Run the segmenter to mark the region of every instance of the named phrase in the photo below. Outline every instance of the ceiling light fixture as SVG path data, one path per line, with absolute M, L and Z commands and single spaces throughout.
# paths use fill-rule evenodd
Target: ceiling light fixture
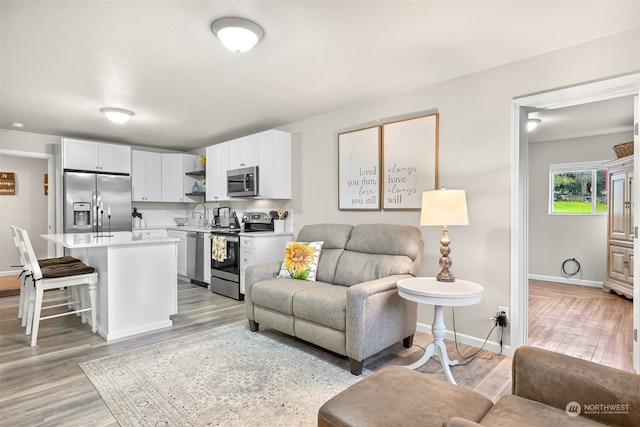
M 24 128 L 24 124 L 20 122 L 11 122 L 11 126 L 15 128 Z
M 528 119 L 527 126 L 527 130 L 530 132 L 536 128 L 541 121 L 540 119 Z
M 117 108 L 105 107 L 107 108 L 101 108 L 100 111 L 105 114 L 106 117 L 111 121 L 115 123 L 119 123 L 120 124 L 125 123 L 135 114 L 128 110 Z
M 213 32 L 227 49 L 239 53 L 246 52 L 253 48 L 258 41 L 260 41 L 264 34 L 262 28 L 253 22 L 242 18 L 230 17 L 219 19 L 213 22 L 211 27 Z

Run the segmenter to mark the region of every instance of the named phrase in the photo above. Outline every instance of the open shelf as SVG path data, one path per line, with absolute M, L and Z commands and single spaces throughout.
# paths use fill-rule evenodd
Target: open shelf
M 186 172 L 186 175 L 192 177 L 199 179 L 205 178 L 206 174 L 205 170 L 200 170 L 198 171 Z

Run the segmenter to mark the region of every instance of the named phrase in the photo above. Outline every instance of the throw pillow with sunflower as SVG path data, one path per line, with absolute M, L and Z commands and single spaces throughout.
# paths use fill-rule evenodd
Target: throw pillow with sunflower
M 320 253 L 323 243 L 321 240 L 320 242 L 288 242 L 285 251 L 284 259 L 278 277 L 312 281 L 315 281 Z

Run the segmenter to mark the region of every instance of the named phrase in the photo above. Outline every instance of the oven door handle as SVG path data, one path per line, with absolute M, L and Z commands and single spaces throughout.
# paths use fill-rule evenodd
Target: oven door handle
M 235 242 L 239 242 L 239 237 L 237 236 L 229 236 L 217 234 L 210 234 L 210 236 L 209 237 L 212 241 L 214 237 L 225 237 L 227 241 Z

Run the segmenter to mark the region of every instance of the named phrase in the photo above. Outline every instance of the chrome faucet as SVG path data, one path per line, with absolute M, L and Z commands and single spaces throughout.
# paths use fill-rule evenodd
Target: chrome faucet
M 208 212 L 206 207 L 204 203 L 197 203 L 194 207 L 192 213 L 192 218 L 195 218 L 195 214 L 200 214 L 199 225 L 201 220 L 203 220 L 203 225 L 206 226 L 208 225 Z M 203 212 L 197 212 L 196 209 L 198 205 L 202 205 L 203 209 Z

